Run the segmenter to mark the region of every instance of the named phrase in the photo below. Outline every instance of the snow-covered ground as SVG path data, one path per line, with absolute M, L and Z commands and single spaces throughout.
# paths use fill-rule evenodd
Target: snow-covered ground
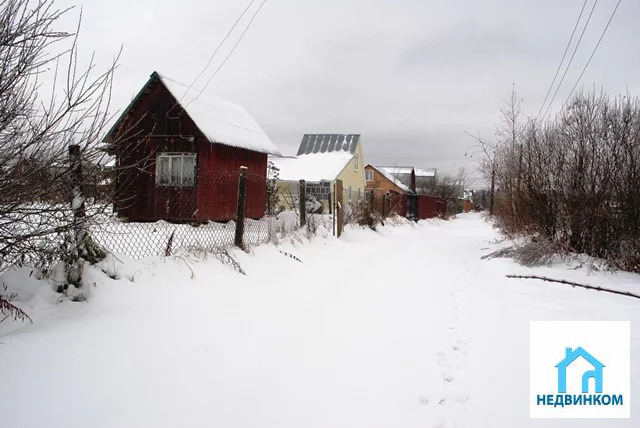
M 635 418 L 624 420 L 529 420 L 529 320 L 631 320 L 632 390 L 640 388 L 640 373 L 632 368 L 640 362 L 640 331 L 634 327 L 640 319 L 640 300 L 538 281 L 507 279 L 504 274 L 537 274 L 640 292 L 640 275 L 591 271 L 561 262 L 549 267 L 524 268 L 507 259 L 480 260 L 481 256 L 501 247 L 498 234 L 479 214 L 468 214 L 447 222 L 437 220 L 386 226 L 378 232 L 349 227 L 340 241 L 323 233 L 312 240 L 290 238 L 278 247 L 267 245 L 255 248 L 253 254 L 233 253 L 247 274 L 243 276 L 211 256 L 185 255 L 134 261 L 110 259 L 103 266 L 115 279 L 95 269 L 86 273 L 92 285 L 88 303 L 55 302 L 58 296 L 21 272 L 7 273 L 2 279 L 12 289 L 24 282 L 20 305 L 35 319 L 32 325 L 0 323 L 0 425 L 8 427 L 430 427 L 438 426 L 489 427 L 552 426 L 562 427 L 639 426 Z M 292 254 L 303 262 L 282 254 L 279 250 Z

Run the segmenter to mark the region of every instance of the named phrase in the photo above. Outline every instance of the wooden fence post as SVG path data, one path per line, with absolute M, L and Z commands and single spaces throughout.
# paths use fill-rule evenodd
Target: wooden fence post
M 333 186 L 333 192 L 334 193 L 330 194 L 329 200 L 330 198 L 330 204 L 332 201 L 333 205 L 332 226 L 333 236 L 336 236 L 336 225 L 337 217 L 336 194 L 336 183 L 334 183 Z
M 306 185 L 305 180 L 301 179 L 299 182 L 299 198 L 300 220 L 300 227 L 304 227 L 306 224 Z
M 338 238 L 342 235 L 344 223 L 344 219 L 343 217 L 344 213 L 343 200 L 343 185 L 342 180 L 337 179 L 336 182 L 335 203 L 336 229 L 336 235 Z
M 248 167 L 241 166 L 239 171 L 237 205 L 236 227 L 235 234 L 235 245 L 240 248 L 244 249 L 243 237 L 244 233 L 245 208 L 246 204 L 247 178 Z
M 67 277 L 68 283 L 78 286 L 80 285 L 81 269 L 77 260 L 81 257 L 87 257 L 87 242 L 86 215 L 85 204 L 82 186 L 83 181 L 82 174 L 81 147 L 75 143 L 69 146 L 70 181 L 71 187 L 71 208 L 73 215 L 73 233 L 74 245 L 71 256 L 73 261 L 68 267 Z M 62 288 L 66 288 L 66 285 Z
M 389 204 L 389 199 L 387 195 L 385 193 L 382 197 L 382 217 L 383 219 L 387 217 Z

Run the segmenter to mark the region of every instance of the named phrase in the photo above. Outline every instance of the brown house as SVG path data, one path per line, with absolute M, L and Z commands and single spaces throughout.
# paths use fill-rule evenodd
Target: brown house
M 267 154 L 280 154 L 275 146 L 260 127 L 243 108 L 218 98 L 212 97 L 154 72 L 105 137 L 108 152 L 115 156 L 117 173 L 115 183 L 116 202 L 115 209 L 119 216 L 134 221 L 151 221 L 164 220 L 180 222 L 189 221 L 224 221 L 234 219 L 236 215 L 238 172 L 241 166 L 248 167 L 246 217 L 260 218 L 265 214 Z
M 373 195 L 374 202 L 377 206 L 381 206 L 383 196 L 386 195 L 389 199 L 389 211 L 394 211 L 399 215 L 412 218 L 414 213 L 418 208 L 413 206 L 415 205 L 414 191 L 408 186 L 395 177 L 383 168 L 368 164 L 365 168 L 365 178 L 366 182 L 365 191 L 367 195 Z

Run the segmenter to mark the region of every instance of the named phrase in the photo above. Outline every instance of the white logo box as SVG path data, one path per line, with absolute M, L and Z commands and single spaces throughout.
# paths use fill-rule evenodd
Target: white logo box
M 631 395 L 630 390 L 630 321 L 531 321 L 530 326 L 530 418 L 630 418 Z M 558 392 L 558 366 L 566 357 L 568 347 L 573 350 L 580 347 L 604 365 L 602 372 L 602 393 L 595 393 L 595 379 L 589 379 L 587 393 L 582 392 L 582 379 L 585 372 L 594 370 L 594 366 L 582 357 L 576 359 L 566 367 L 566 395 Z M 622 395 L 622 404 L 611 402 L 613 396 L 619 400 Z M 577 397 L 581 397 L 582 404 L 574 404 Z M 552 398 L 550 405 L 548 400 L 550 394 Z M 540 401 L 540 396 L 544 396 L 544 400 Z

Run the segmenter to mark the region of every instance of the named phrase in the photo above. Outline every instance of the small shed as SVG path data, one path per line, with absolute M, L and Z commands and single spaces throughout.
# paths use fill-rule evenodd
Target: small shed
M 115 210 L 120 217 L 133 221 L 150 221 L 165 220 L 179 222 L 225 221 L 235 219 L 239 168 L 244 165 L 248 170 L 246 217 L 259 218 L 265 214 L 266 192 L 267 158 L 269 154 L 279 155 L 277 148 L 257 123 L 242 107 L 187 86 L 154 71 L 105 137 L 108 152 L 115 156 L 117 170 L 115 188 L 116 197 Z

